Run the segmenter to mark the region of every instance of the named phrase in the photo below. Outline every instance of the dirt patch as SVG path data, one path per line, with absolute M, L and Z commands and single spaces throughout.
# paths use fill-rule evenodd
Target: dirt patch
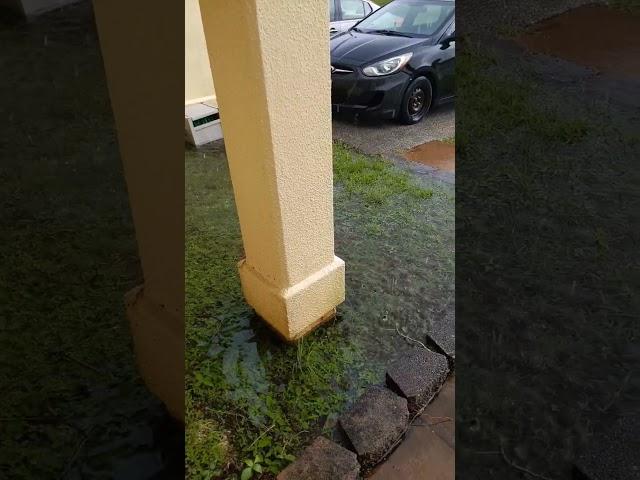
M 592 68 L 600 72 L 616 74 L 620 76 L 640 78 L 640 15 L 599 5 L 587 5 L 567 12 L 539 23 L 530 31 L 516 38 L 517 42 L 532 51 L 565 59 L 578 64 Z
M 444 171 L 451 172 L 455 172 L 455 145 L 441 141 L 431 141 L 417 146 L 405 152 L 404 156 L 408 160 L 421 163 Z

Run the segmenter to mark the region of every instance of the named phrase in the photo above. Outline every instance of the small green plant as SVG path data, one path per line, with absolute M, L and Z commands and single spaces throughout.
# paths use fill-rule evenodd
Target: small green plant
M 263 465 L 262 467 L 263 457 L 260 455 L 256 455 L 253 460 L 249 459 L 245 460 L 244 463 L 246 466 L 242 471 L 241 475 L 240 480 L 247 480 L 251 479 L 254 475 L 254 473 L 263 473 Z
M 186 462 L 191 474 L 190 478 L 201 480 L 209 480 L 215 478 L 219 478 L 223 472 L 222 467 L 224 460 L 228 453 L 229 447 L 227 440 L 217 424 L 213 421 L 200 418 L 194 415 L 191 416 L 186 423 Z

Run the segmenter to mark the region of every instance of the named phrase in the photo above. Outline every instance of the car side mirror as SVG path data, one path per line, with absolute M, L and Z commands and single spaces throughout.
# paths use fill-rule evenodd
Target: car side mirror
M 456 37 L 455 33 L 452 33 L 452 34 L 445 36 L 441 42 L 442 45 L 444 45 L 448 46 L 451 42 L 455 42 L 456 38 Z

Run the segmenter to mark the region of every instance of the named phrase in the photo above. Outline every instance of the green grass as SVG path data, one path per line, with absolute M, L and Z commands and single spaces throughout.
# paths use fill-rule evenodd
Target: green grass
M 379 205 L 398 195 L 404 195 L 419 200 L 430 198 L 433 194 L 432 190 L 421 187 L 415 184 L 407 173 L 398 170 L 388 161 L 380 157 L 374 158 L 357 153 L 342 144 L 337 143 L 334 148 L 334 169 L 336 180 L 344 184 L 348 191 L 360 195 L 368 204 Z

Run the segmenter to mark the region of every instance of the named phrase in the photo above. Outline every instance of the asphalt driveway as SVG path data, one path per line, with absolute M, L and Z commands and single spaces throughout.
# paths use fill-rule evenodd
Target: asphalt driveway
M 374 155 L 381 155 L 420 175 L 426 175 L 439 178 L 449 183 L 453 182 L 455 177 L 453 173 L 440 172 L 423 165 L 405 160 L 403 156 L 404 151 L 433 140 L 442 140 L 452 138 L 455 134 L 455 103 L 449 103 L 433 109 L 425 119 L 415 125 L 403 125 L 393 121 L 356 119 L 348 115 L 333 115 L 333 138 L 343 142 L 367 154 Z

